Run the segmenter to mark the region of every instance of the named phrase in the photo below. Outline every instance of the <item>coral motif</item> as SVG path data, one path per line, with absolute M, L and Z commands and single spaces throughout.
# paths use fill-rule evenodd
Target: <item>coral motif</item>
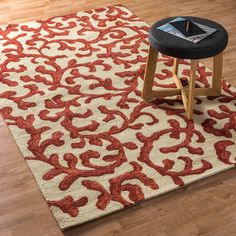
M 83 179 L 82 184 L 88 188 L 88 189 L 93 190 L 100 192 L 96 205 L 98 209 L 104 210 L 111 200 L 114 201 L 120 202 L 124 207 L 128 206 L 133 202 L 137 202 L 143 200 L 144 200 L 144 194 L 141 187 L 139 185 L 135 184 L 128 184 L 130 183 L 123 184 L 124 182 L 128 180 L 137 179 L 141 181 L 144 185 L 148 186 L 152 189 L 154 189 L 154 190 L 159 188 L 158 184 L 151 178 L 147 177 L 146 175 L 141 172 L 143 168 L 137 163 L 135 162 L 131 162 L 132 168 L 133 166 L 133 171 L 127 172 L 121 175 L 116 177 L 109 180 L 110 186 L 109 188 L 110 192 L 106 191 L 103 186 L 99 183 L 94 181 L 88 180 L 84 180 Z M 128 191 L 129 193 L 129 197 L 132 202 L 129 202 L 122 197 L 121 192 L 123 191 Z
M 226 151 L 227 147 L 234 145 L 236 144 L 232 141 L 228 140 L 224 140 L 222 141 L 216 142 L 214 145 L 218 159 L 226 164 L 230 165 L 233 164 L 235 165 L 236 164 L 236 156 L 234 152 L 235 157 L 232 158 L 235 160 L 235 162 L 230 161 L 230 157 L 232 157 L 232 153 L 230 151 Z
M 57 201 L 53 200 L 54 201 L 48 201 L 48 205 L 51 206 L 55 206 L 61 209 L 64 213 L 68 213 L 71 217 L 76 217 L 79 213 L 79 208 L 84 206 L 86 205 L 88 201 L 87 197 L 83 197 L 78 200 L 74 201 L 74 200 L 71 196 L 67 196 L 61 200 Z
M 222 112 L 221 113 L 216 111 L 217 110 L 209 110 L 208 113 L 211 118 L 205 120 L 202 125 L 203 125 L 205 131 L 213 134 L 219 136 L 224 136 L 228 138 L 230 138 L 232 137 L 232 132 L 234 132 L 236 131 L 236 111 L 233 111 L 229 109 L 226 105 L 220 105 L 219 108 Z M 216 120 L 221 120 L 223 119 L 227 119 L 227 123 L 224 124 L 224 127 L 220 128 L 214 128 L 214 125 L 218 124 Z M 214 118 L 216 119 L 211 119 Z
M 236 90 L 226 82 L 222 81 L 223 94 L 219 97 L 195 98 L 194 116 L 195 122 L 187 120 L 180 97 L 158 99 L 150 103 L 142 100 L 141 93 L 148 50 L 148 25 L 122 6 L 113 6 L 90 11 L 21 24 L 14 24 L 1 27 L 0 32 L 1 41 L 0 74 L 0 111 L 42 190 L 62 229 L 92 219 L 91 211 L 98 217 L 157 195 L 175 188 L 208 175 L 210 171 L 227 169 L 235 164 L 235 153 L 236 115 L 235 104 Z M 158 58 L 156 77 L 153 87 L 173 88 L 172 74 L 173 58 L 163 55 Z M 209 87 L 212 73 L 207 67 L 198 64 L 197 87 Z M 180 76 L 185 86 L 189 73 L 189 60 L 180 60 Z

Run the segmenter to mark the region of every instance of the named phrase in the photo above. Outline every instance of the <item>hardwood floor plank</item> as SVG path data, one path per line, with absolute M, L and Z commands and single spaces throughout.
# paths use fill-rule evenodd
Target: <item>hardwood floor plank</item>
M 0 235 L 24 236 L 29 235 L 45 235 L 49 236 L 53 235 L 58 236 L 63 235 L 56 223 L 31 173 L 7 127 L 5 125 L 0 128 L 0 201 Z

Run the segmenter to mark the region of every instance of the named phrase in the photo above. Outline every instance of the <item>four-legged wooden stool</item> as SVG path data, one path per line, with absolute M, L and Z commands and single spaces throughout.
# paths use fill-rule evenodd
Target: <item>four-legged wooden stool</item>
M 194 99 L 194 95 L 215 96 L 219 96 L 221 92 L 222 67 L 223 51 L 226 47 L 228 42 L 228 35 L 226 31 L 222 26 L 215 22 L 201 18 L 193 17 L 183 17 L 185 18 L 204 25 L 217 29 L 217 32 L 214 33 L 196 44 L 157 29 L 160 26 L 172 20 L 177 17 L 170 17 L 157 22 L 151 26 L 149 33 L 149 40 L 150 44 L 147 63 L 146 67 L 144 84 L 143 89 L 142 96 L 144 100 L 150 100 L 161 97 L 177 95 L 182 95 L 183 104 L 189 119 L 192 119 Z M 152 90 L 155 73 L 158 52 L 174 57 L 173 78 L 177 88 L 175 89 L 170 89 Z M 195 82 L 197 62 L 198 59 L 208 58 L 209 57 L 213 57 L 213 69 L 212 86 L 209 88 L 195 88 Z M 179 59 L 191 59 L 190 76 L 188 89 L 184 88 L 178 76 L 178 69 Z

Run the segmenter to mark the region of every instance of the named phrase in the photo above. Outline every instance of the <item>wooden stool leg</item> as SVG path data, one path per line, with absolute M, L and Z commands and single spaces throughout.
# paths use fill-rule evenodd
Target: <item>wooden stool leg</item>
M 153 84 L 153 82 L 155 74 L 157 59 L 158 53 L 150 44 L 149 48 L 148 57 L 145 71 L 144 82 L 142 94 L 142 98 L 146 100 L 148 100 L 150 93 L 151 95 Z
M 195 84 L 196 73 L 197 61 L 193 60 L 191 60 L 190 77 L 189 86 L 188 103 L 188 109 L 187 114 L 189 119 L 192 119 L 194 100 Z
M 223 53 L 221 53 L 219 54 L 214 57 L 213 58 L 213 72 L 212 83 L 212 87 L 219 96 L 221 93 L 221 87 L 222 71 L 223 57 Z
M 173 75 L 178 75 L 179 59 L 178 58 L 174 58 L 173 72 Z

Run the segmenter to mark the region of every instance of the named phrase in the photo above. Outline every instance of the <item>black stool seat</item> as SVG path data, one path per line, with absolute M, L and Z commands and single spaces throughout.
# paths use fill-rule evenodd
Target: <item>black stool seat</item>
M 201 41 L 197 43 L 194 43 L 162 31 L 156 28 L 174 19 L 175 17 L 166 18 L 155 23 L 151 27 L 149 33 L 149 41 L 152 47 L 158 51 L 162 53 L 173 57 L 185 59 L 201 59 L 209 57 L 213 57 L 221 52 L 226 48 L 228 41 L 228 35 L 224 27 L 217 23 L 206 19 L 196 17 L 184 16 L 182 17 L 204 25 L 217 29 L 217 32 L 214 33 Z

